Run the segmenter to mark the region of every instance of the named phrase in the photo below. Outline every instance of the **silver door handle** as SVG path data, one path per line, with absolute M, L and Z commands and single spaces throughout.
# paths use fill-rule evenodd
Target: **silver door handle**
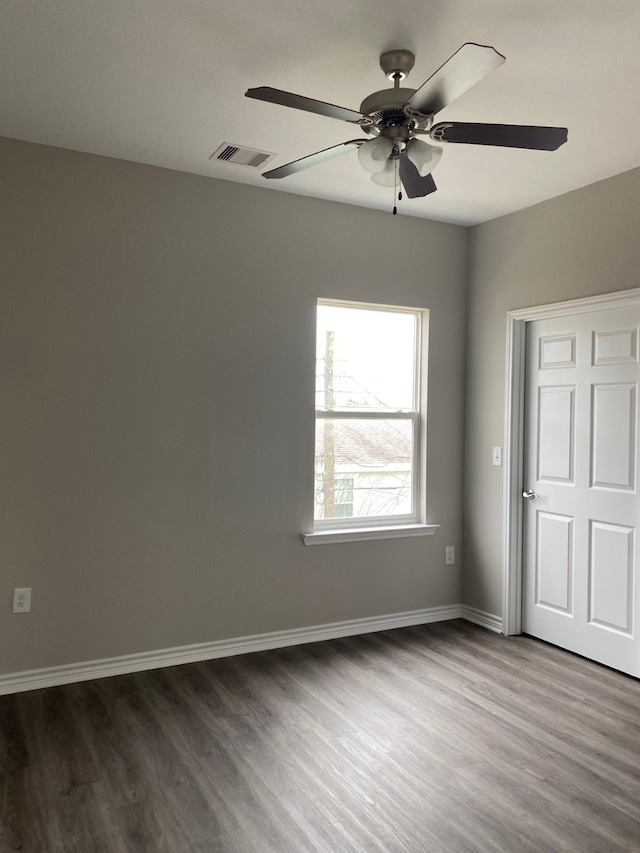
M 523 498 L 527 500 L 532 500 L 539 496 L 534 492 L 531 490 L 523 490 L 522 495 Z

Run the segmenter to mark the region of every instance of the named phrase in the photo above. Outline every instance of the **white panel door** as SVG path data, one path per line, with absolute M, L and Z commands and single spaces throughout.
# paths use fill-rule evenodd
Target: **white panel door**
M 536 321 L 527 325 L 525 466 L 523 487 L 524 533 L 524 575 L 523 630 L 527 633 L 640 678 L 640 579 L 637 564 L 637 527 L 640 520 L 638 445 L 639 309 L 624 308 Z

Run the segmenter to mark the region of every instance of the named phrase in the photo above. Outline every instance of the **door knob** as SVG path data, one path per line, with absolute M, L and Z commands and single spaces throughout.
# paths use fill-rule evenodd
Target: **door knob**
M 528 500 L 532 500 L 539 496 L 536 493 L 531 490 L 523 490 L 522 495 L 522 497 Z

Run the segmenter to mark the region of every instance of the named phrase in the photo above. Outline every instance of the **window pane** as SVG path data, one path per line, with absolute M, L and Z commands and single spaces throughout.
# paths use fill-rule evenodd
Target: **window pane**
M 323 519 L 351 517 L 356 518 L 409 515 L 412 511 L 412 442 L 413 424 L 412 420 L 354 419 L 323 419 L 316 419 L 315 482 L 315 519 Z
M 316 409 L 373 409 L 410 410 L 414 408 L 416 314 L 318 304 L 317 320 Z

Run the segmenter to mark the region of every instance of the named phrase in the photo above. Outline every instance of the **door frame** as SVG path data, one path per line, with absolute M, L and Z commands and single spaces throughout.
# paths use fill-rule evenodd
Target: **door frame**
M 523 573 L 523 521 L 522 498 L 524 462 L 525 402 L 525 352 L 527 323 L 537 320 L 640 305 L 640 287 L 626 290 L 510 311 L 507 315 L 507 337 L 505 405 L 505 447 L 503 537 L 503 597 L 502 632 L 508 636 L 522 633 Z

